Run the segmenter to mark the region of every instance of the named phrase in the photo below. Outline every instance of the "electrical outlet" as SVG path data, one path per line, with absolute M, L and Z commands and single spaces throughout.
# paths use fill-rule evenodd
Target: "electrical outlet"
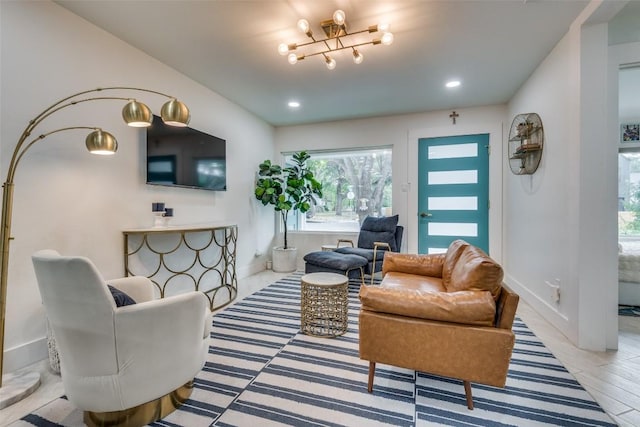
M 559 279 L 555 279 L 555 284 L 553 284 L 549 281 L 545 280 L 545 284 L 549 287 L 551 291 L 551 295 L 550 295 L 552 300 L 557 303 L 560 301 L 560 281 Z

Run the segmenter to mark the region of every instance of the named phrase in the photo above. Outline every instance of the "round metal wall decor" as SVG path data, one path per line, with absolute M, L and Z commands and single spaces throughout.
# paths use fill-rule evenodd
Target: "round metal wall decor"
M 542 122 L 539 115 L 535 113 L 527 113 L 525 114 L 519 114 L 515 116 L 511 125 L 508 142 L 508 160 L 512 172 L 517 175 L 522 175 L 533 174 L 537 169 L 541 160 L 544 142 L 544 132 Z

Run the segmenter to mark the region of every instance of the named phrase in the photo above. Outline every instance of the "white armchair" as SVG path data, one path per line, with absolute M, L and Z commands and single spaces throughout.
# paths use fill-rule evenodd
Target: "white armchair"
M 153 285 L 149 279 L 139 276 L 106 281 L 88 258 L 74 256 L 62 256 L 52 249 L 35 252 L 32 259 L 42 299 L 55 339 L 60 358 L 61 374 L 66 394 L 70 402 L 85 412 L 85 421 L 89 426 L 106 422 L 111 424 L 145 425 L 165 416 L 186 400 L 191 393 L 193 377 L 204 367 L 211 324 L 211 317 L 206 296 L 197 291 L 162 299 L 153 300 Z M 134 299 L 136 304 L 117 307 L 109 290 L 107 284 L 124 292 Z

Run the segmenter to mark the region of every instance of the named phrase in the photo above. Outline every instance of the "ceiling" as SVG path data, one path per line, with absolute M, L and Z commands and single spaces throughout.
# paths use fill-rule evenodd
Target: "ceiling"
M 88 1 L 58 0 L 57 3 L 243 107 L 275 126 L 498 104 L 506 103 L 568 30 L 570 25 L 588 2 L 584 0 L 465 1 L 351 0 L 158 1 L 134 0 L 94 0 Z M 363 46 L 364 62 L 359 65 L 354 64 L 348 51 L 335 55 L 337 66 L 333 72 L 327 69 L 321 57 L 310 57 L 291 66 L 276 50 L 280 43 L 305 42 L 307 37 L 296 29 L 298 19 L 307 18 L 316 37 L 321 33 L 319 21 L 330 19 L 335 9 L 345 10 L 349 31 L 356 31 L 381 22 L 388 22 L 395 37 L 393 45 Z M 454 89 L 446 89 L 444 83 L 451 79 L 459 79 L 463 85 Z M 298 100 L 302 105 L 296 110 L 287 106 L 289 100 Z

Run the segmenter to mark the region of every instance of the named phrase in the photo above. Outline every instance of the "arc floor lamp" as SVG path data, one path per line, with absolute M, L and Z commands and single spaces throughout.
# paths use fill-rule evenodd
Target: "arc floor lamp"
M 11 377 L 3 383 L 1 374 L 3 368 L 5 319 L 8 276 L 9 247 L 11 239 L 11 224 L 13 201 L 14 179 L 17 166 L 29 148 L 48 136 L 59 132 L 82 129 L 91 130 L 85 141 L 87 149 L 94 154 L 114 154 L 117 149 L 117 142 L 114 136 L 98 127 L 77 126 L 61 128 L 41 134 L 31 140 L 28 140 L 37 126 L 50 116 L 61 110 L 86 102 L 104 100 L 114 100 L 127 101 L 122 111 L 122 116 L 127 125 L 134 127 L 146 127 L 151 125 L 153 117 L 149 107 L 133 98 L 118 96 L 100 96 L 105 92 L 143 92 L 159 95 L 170 99 L 162 106 L 161 117 L 165 123 L 174 126 L 187 126 L 190 119 L 190 112 L 186 105 L 169 95 L 151 90 L 132 87 L 104 87 L 79 92 L 58 101 L 29 121 L 15 147 L 8 168 L 7 176 L 3 186 L 2 212 L 0 233 L 1 237 L 0 306 L 0 388 L 4 389 L 0 395 L 0 409 L 19 401 L 38 387 L 40 379 L 39 373 L 32 374 L 30 378 L 18 378 L 13 385 Z

